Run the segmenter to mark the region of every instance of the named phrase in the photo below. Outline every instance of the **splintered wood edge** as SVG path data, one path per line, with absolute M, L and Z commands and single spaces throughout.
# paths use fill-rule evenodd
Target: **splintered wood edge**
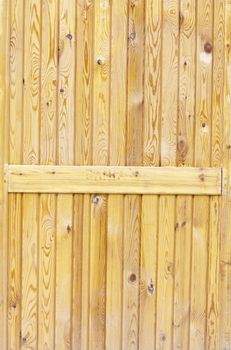
M 65 166 L 31 165 L 5 165 L 5 180 L 7 184 L 8 192 L 23 193 L 92 193 L 115 194 L 162 194 L 207 195 L 221 195 L 224 181 L 222 178 L 222 168 L 182 167 L 156 167 L 122 166 Z

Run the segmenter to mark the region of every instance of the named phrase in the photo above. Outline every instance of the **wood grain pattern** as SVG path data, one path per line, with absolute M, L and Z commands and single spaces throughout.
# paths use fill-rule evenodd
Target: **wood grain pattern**
M 13 164 L 22 163 L 22 134 L 23 130 L 22 126 L 23 112 L 23 81 L 24 37 L 23 33 L 24 17 L 24 6 L 23 2 L 19 0 L 11 1 L 10 32 L 10 50 L 9 73 L 9 87 L 10 91 L 9 112 L 9 162 Z M 21 264 L 22 248 L 21 232 L 22 212 L 21 195 L 16 194 L 9 197 L 9 211 L 15 220 L 9 221 L 9 238 L 8 245 L 9 249 L 8 262 L 8 321 L 8 345 L 9 349 L 20 349 L 21 312 L 22 303 L 21 298 L 21 277 L 22 268 Z
M 191 284 L 191 300 L 190 323 L 190 343 L 189 348 L 192 349 L 196 348 L 201 349 L 205 349 L 206 329 L 206 305 L 207 283 L 207 269 L 208 253 L 207 248 L 208 244 L 209 212 L 209 199 L 205 197 L 202 197 L 194 199 L 193 216 L 193 225 L 192 248 L 192 261 Z M 200 264 L 202 260 L 204 264 Z M 203 210 L 203 216 L 201 214 Z
M 83 219 L 83 227 L 82 250 L 83 251 L 82 258 L 82 282 L 81 287 L 82 291 L 81 310 L 81 349 L 85 349 L 89 348 L 89 316 L 90 312 L 89 308 L 90 296 L 90 247 L 91 211 L 91 196 L 86 194 L 84 197 L 84 205 L 83 210 L 84 214 Z
M 175 200 L 174 196 L 161 196 L 159 202 L 159 213 L 158 218 L 159 222 L 158 241 L 158 260 L 157 283 L 157 301 L 156 334 L 156 349 L 171 349 L 172 345 L 172 339 L 173 299 L 174 275 L 174 237 L 175 223 L 174 225 L 175 217 Z
M 193 0 L 184 0 L 180 2 L 179 35 L 179 87 L 178 104 L 177 133 L 177 166 L 192 166 L 194 161 L 194 140 L 195 118 L 195 85 L 196 81 L 195 77 L 196 69 L 195 59 L 196 37 L 196 2 Z M 174 288 L 174 307 L 173 330 L 173 348 L 184 349 L 188 349 L 189 345 L 189 330 L 191 283 L 191 251 L 192 229 L 192 208 L 193 198 L 189 196 L 176 196 L 176 203 L 175 234 L 175 254 L 174 261 L 175 265 Z
M 41 144 L 40 161 L 41 164 L 54 164 L 56 161 L 56 151 L 57 147 L 56 132 L 57 119 L 56 121 L 57 103 L 57 70 L 58 58 L 57 53 L 58 45 L 57 41 L 58 21 L 58 0 L 44 0 L 42 6 L 42 32 L 46 35 L 42 35 L 41 60 L 41 110 L 40 115 L 41 121 L 40 130 L 41 128 L 40 137 L 40 146 Z
M 75 48 L 76 44 L 75 29 L 75 9 L 76 11 L 75 1 L 71 0 L 71 1 L 60 0 L 59 5 L 59 26 L 58 61 L 58 141 L 58 164 L 72 164 L 74 161 L 74 116 L 75 86 L 75 65 L 73 64 L 75 60 Z
M 107 282 L 106 307 L 106 349 L 113 349 L 117 350 L 121 349 L 122 331 L 122 301 L 123 279 L 123 230 L 124 208 L 124 200 L 122 195 L 110 195 L 108 199 L 108 209 L 107 216 L 108 214 L 107 231 L 107 274 L 106 278 Z
M 21 297 L 21 272 L 22 250 L 22 233 L 21 229 L 22 221 L 22 213 L 21 194 L 13 194 L 9 196 L 9 225 L 8 254 L 9 263 L 8 282 L 8 348 L 11 350 L 15 349 L 18 350 L 20 349 L 20 341 L 21 313 L 22 300 Z
M 107 217 L 107 208 L 108 204 L 107 197 L 104 195 L 100 196 L 91 196 L 91 222 L 90 245 L 90 299 L 89 306 L 90 304 L 89 317 L 89 349 L 103 349 L 105 346 L 105 333 L 106 319 L 105 315 L 106 303 L 106 249 Z
M 41 55 L 41 33 L 40 29 L 41 25 L 41 10 L 40 1 L 36 0 L 30 0 L 25 2 L 24 38 L 24 71 L 23 84 L 24 88 L 23 109 L 23 159 L 26 164 L 38 164 L 39 160 L 39 129 L 40 121 L 39 123 L 40 109 L 40 69 L 41 61 L 40 62 Z
M 139 319 L 139 349 L 155 348 L 156 340 L 155 332 L 156 320 L 156 300 L 157 280 L 156 276 L 157 266 L 157 243 L 158 221 L 157 217 L 158 213 L 158 196 L 142 196 L 142 207 L 141 230 L 141 240 L 140 244 L 141 248 L 140 257 L 140 296 Z
M 41 120 L 40 131 L 40 164 L 56 164 L 57 144 L 56 132 L 57 118 L 57 73 L 58 45 L 57 41 L 58 25 L 58 0 L 43 1 L 42 6 L 42 24 L 41 67 L 41 79 L 40 116 Z M 45 349 L 50 348 L 54 348 L 55 342 L 54 336 L 55 320 L 55 261 L 56 199 L 55 195 L 44 194 L 40 196 L 39 221 L 39 277 L 38 281 L 39 285 L 39 305 L 38 313 L 39 317 L 38 332 L 38 348 Z
M 93 113 L 94 117 L 93 122 L 93 164 L 107 164 L 109 152 L 108 146 L 109 138 L 109 83 L 110 61 L 110 17 L 111 6 L 109 0 L 97 0 L 94 4 L 94 29 L 95 33 L 94 44 L 94 79 L 93 92 L 94 90 L 93 99 Z
M 8 183 L 8 192 L 15 192 L 62 193 L 117 193 L 172 194 L 193 194 L 197 195 L 210 194 L 221 194 L 222 176 L 221 168 L 200 168 L 186 167 L 182 168 L 176 167 L 153 167 L 103 166 L 37 166 L 11 165 L 6 167 L 6 176 Z
M 161 78 L 162 74 L 161 71 L 162 25 L 162 1 L 147 0 L 145 7 L 145 45 L 144 78 L 144 115 L 143 128 L 144 136 L 143 165 L 151 165 L 158 166 L 160 162 L 160 128 L 161 122 L 160 118 L 161 112 Z
M 123 270 L 123 317 L 122 340 L 122 349 L 138 349 L 139 319 L 139 283 L 140 275 L 139 271 L 140 257 L 140 232 L 141 228 L 140 224 L 141 206 L 141 200 L 140 196 L 129 195 L 124 198 L 124 240 L 123 257 L 124 261 Z
M 22 293 L 21 300 L 22 304 L 21 311 L 21 330 L 20 335 L 21 345 L 21 349 L 36 349 L 38 337 L 37 331 L 38 317 L 38 240 L 38 200 L 38 196 L 33 194 L 25 194 L 22 199 L 23 211 L 22 236 Z
M 231 103 L 230 105 L 231 87 L 231 53 L 230 49 L 231 41 L 230 29 L 231 19 L 231 2 L 226 0 L 225 5 L 225 67 L 224 76 L 225 80 L 224 91 L 224 126 L 223 135 L 224 139 L 223 148 L 223 162 L 224 170 L 227 171 L 227 179 L 224 190 L 224 196 L 222 200 L 221 229 L 220 260 L 220 286 L 219 291 L 220 295 L 219 302 L 220 307 L 219 348 L 231 348 L 231 319 L 229 310 L 231 309 L 231 288 L 230 284 L 231 276 L 231 237 L 230 230 L 231 224 L 230 220 L 231 202 L 230 198 L 231 180 L 230 174 L 231 166 L 231 155 L 230 150 L 231 140 L 230 129 L 231 125 L 230 121 Z
M 93 126 L 93 115 L 92 111 L 93 105 L 93 68 L 94 64 L 93 57 L 93 42 L 94 38 L 93 27 L 94 21 L 93 23 L 94 6 L 92 0 L 81 0 L 77 2 L 76 17 L 77 15 L 76 32 L 76 92 L 75 99 L 76 127 L 75 150 L 75 160 L 78 165 L 84 164 L 89 165 L 92 163 Z
M 212 32 L 213 14 L 213 1 L 207 0 L 206 1 L 197 3 L 197 31 L 196 54 L 197 65 L 196 78 L 195 139 L 195 155 L 194 159 L 195 165 L 201 166 L 205 165 L 210 166 L 211 162 L 211 138 L 212 122 L 211 118 L 212 78 L 213 48 L 213 37 Z M 207 247 L 208 247 L 210 208 L 209 197 L 201 197 L 199 198 L 194 198 L 193 211 L 192 253 L 191 291 L 190 332 L 190 349 L 198 348 L 199 349 L 204 349 L 206 345 L 206 310 L 207 306 L 206 295 L 208 291 L 207 287 L 208 255 Z M 197 295 L 200 288 L 200 299 Z M 203 210 L 203 215 L 198 214 Z M 203 266 L 199 263 L 203 260 Z
M 140 67 L 142 67 L 144 63 L 144 5 L 143 1 L 130 1 L 128 8 L 128 46 L 127 79 L 127 130 L 126 155 L 127 165 L 137 165 L 142 164 L 143 156 L 143 149 L 142 145 L 143 139 L 142 135 L 144 110 L 143 109 L 144 94 L 143 87 L 143 73 Z
M 24 33 L 23 35 L 24 26 L 24 6 L 22 0 L 15 0 L 11 2 L 10 35 L 10 70 L 9 74 L 10 78 L 10 107 L 9 114 L 10 112 L 9 149 L 9 162 L 14 164 L 19 163 L 22 159 L 22 136 L 23 90 L 23 73 L 24 75 L 23 63 Z
M 55 349 L 71 349 L 71 313 L 72 305 L 71 301 L 72 291 L 72 257 L 73 215 L 72 211 L 73 203 L 73 195 L 59 195 L 57 198 L 57 210 L 56 233 L 56 258 L 55 262 L 56 272 L 55 309 Z
M 189 326 L 190 304 L 190 297 L 191 253 L 192 227 L 192 197 L 177 196 L 176 203 L 175 245 L 175 254 L 174 295 L 173 341 L 173 348 L 180 349 L 188 349 L 189 339 Z
M 225 0 L 77 0 L 0 0 L 0 279 L 0 348 L 4 350 L 99 349 L 202 349 L 225 350 L 231 348 L 230 225 L 230 126 L 231 99 L 230 46 L 231 0 Z
M 56 226 L 55 228 L 56 210 L 56 199 L 54 195 L 50 195 L 42 194 L 40 197 L 39 220 L 39 241 L 38 245 L 39 251 L 39 272 L 38 289 L 39 293 L 38 297 L 39 301 L 38 310 L 38 348 L 45 349 L 54 348 L 54 344 L 55 302 L 55 234 Z

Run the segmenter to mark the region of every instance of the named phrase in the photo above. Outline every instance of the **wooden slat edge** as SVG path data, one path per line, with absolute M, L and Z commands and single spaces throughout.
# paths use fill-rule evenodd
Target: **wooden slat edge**
M 9 92 L 8 88 L 9 84 L 9 78 L 8 74 L 9 70 L 9 40 L 10 42 L 9 33 L 10 3 L 6 0 L 0 0 L 0 50 L 1 54 L 0 59 L 0 348 L 3 350 L 7 350 L 7 250 L 8 252 L 7 246 L 8 242 L 7 237 L 7 227 L 8 221 L 7 215 L 8 211 L 7 196 L 7 185 L 4 176 L 4 164 L 8 162 L 8 118 L 8 103 Z
M 221 168 L 174 167 L 107 166 L 57 166 L 17 165 L 10 165 L 5 169 L 8 169 L 8 192 L 35 193 L 112 193 L 123 194 L 182 194 L 205 195 L 220 195 L 222 191 L 222 173 Z

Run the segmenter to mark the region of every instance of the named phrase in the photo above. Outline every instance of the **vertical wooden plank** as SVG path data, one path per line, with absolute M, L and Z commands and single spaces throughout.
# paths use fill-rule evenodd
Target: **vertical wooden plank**
M 23 91 L 23 47 L 24 43 L 23 38 L 24 34 L 23 32 L 24 8 L 23 1 L 15 0 L 11 2 L 10 35 L 10 116 L 9 131 L 10 135 L 9 150 L 9 162 L 12 164 L 20 164 L 22 153 L 22 139 L 21 135 L 22 131 Z
M 77 20 L 76 27 L 76 39 L 77 43 L 76 60 L 76 93 L 75 97 L 76 115 L 75 159 L 75 164 L 84 165 L 88 165 L 92 164 L 93 119 L 93 52 L 94 42 L 93 38 L 94 12 L 94 5 L 92 1 L 81 0 L 77 2 L 76 16 Z M 89 312 L 90 268 L 89 264 L 90 244 L 90 195 L 74 195 L 74 230 L 73 253 L 73 291 L 72 330 L 72 346 L 75 350 L 89 348 Z
M 190 349 L 205 349 L 206 327 L 206 322 L 205 317 L 206 313 L 207 283 L 207 263 L 208 253 L 207 249 L 208 243 L 209 211 L 209 198 L 201 196 L 194 199 L 193 216 L 193 226 L 192 249 L 192 260 L 191 283 L 191 301 L 190 324 Z
M 106 349 L 121 349 L 121 338 L 122 307 L 122 286 L 123 280 L 122 276 L 123 271 L 122 270 L 123 266 L 122 262 L 123 252 L 123 195 L 109 195 L 108 202 L 107 245 L 107 277 L 106 318 Z
M 75 108 L 74 110 L 75 102 L 75 63 L 76 42 L 75 31 L 75 18 L 76 2 L 73 0 L 68 1 L 60 0 L 59 7 L 59 42 L 58 53 L 59 51 L 58 60 L 59 60 L 58 67 L 58 87 L 59 91 L 58 102 L 58 137 L 57 141 L 58 145 L 58 164 L 73 164 L 74 160 L 74 116 Z
M 38 291 L 38 348 L 41 349 L 54 348 L 54 323 L 55 283 L 55 219 L 56 201 L 54 195 L 49 195 L 43 194 L 40 196 L 39 221 L 39 259 L 38 284 L 39 282 Z
M 178 94 L 178 50 L 179 42 L 178 44 L 179 36 L 179 7 L 178 0 L 164 0 L 162 6 L 163 6 L 162 39 L 162 70 L 161 91 L 162 97 L 161 106 L 162 110 L 161 113 L 162 117 L 161 122 L 161 166 L 175 165 L 176 159 L 176 144 L 177 140 L 176 136 L 177 118 Z
M 57 96 L 57 53 L 58 45 L 57 41 L 58 19 L 58 0 L 45 0 L 42 4 L 42 17 L 41 60 L 41 113 L 40 117 L 41 121 L 40 148 L 41 146 L 40 159 L 40 164 L 55 164 L 56 158 L 56 131 L 57 123 L 56 118 Z
M 219 254 L 220 246 L 220 237 L 221 233 L 220 228 L 220 224 L 221 212 L 220 208 L 221 202 L 218 196 L 212 196 L 210 199 L 210 226 L 209 233 L 208 256 L 208 276 L 207 299 L 207 321 L 206 344 L 205 349 L 219 349 L 219 266 L 219 262 L 220 258 Z
M 157 280 L 156 282 L 157 256 L 157 239 L 158 221 L 157 217 L 158 213 L 158 196 L 152 196 L 144 195 L 142 198 L 141 241 L 140 280 L 140 299 L 139 322 L 139 348 L 142 349 L 155 348 L 156 303 L 156 288 Z
M 213 0 L 207 0 L 202 2 L 197 3 L 197 52 L 196 91 L 196 103 L 195 148 L 195 166 L 201 166 L 210 165 L 210 161 L 211 157 L 210 152 L 211 130 L 211 83 L 212 76 L 213 44 L 212 23 L 213 19 Z
M 109 139 L 110 147 L 110 165 L 125 165 L 126 149 L 125 151 L 126 141 L 126 126 L 127 92 L 127 37 L 128 15 L 127 11 L 128 7 L 128 0 L 119 0 L 115 2 L 112 2 L 111 13 L 111 59 L 110 92 L 110 141 Z
M 75 92 L 75 63 L 76 41 L 75 23 L 76 9 L 76 2 L 73 0 L 69 1 L 59 0 L 59 20 L 58 75 L 58 122 L 57 145 L 57 152 L 58 164 L 73 164 L 74 160 L 74 114 L 75 110 L 74 106 Z M 56 265 L 56 280 L 55 329 L 55 347 L 62 349 L 71 349 L 72 336 L 71 332 L 72 326 L 72 265 L 73 217 L 73 195 L 68 195 L 58 194 L 57 199 Z
M 10 80 L 9 123 L 9 163 L 14 164 L 20 164 L 22 160 L 22 127 L 23 95 L 23 32 L 24 6 L 22 1 L 16 0 L 11 2 L 10 27 L 10 72 L 9 70 Z M 9 249 L 8 264 L 8 345 L 9 349 L 20 349 L 21 306 L 21 247 L 21 217 L 22 213 L 21 208 L 21 195 L 17 194 L 13 194 L 9 196 L 9 236 L 8 245 Z
M 111 11 L 111 54 L 110 87 L 110 116 L 109 165 L 125 165 L 126 152 L 125 148 L 126 142 L 126 123 L 127 81 L 127 36 L 128 16 L 127 18 L 128 1 L 120 1 L 112 2 Z M 123 279 L 123 212 L 124 200 L 123 195 L 109 195 L 108 200 L 107 245 L 106 308 L 106 349 L 121 349 L 122 345 L 122 301 Z
M 195 75 L 196 71 L 195 52 L 196 49 L 195 44 L 196 20 L 196 5 L 195 0 L 180 0 L 180 34 L 179 51 L 179 109 L 177 131 L 177 165 L 182 166 L 186 165 L 189 166 L 193 166 L 194 154 L 194 136 L 195 114 Z
M 37 349 L 37 343 L 38 337 L 37 330 L 38 312 L 37 314 L 38 286 L 37 280 L 38 272 L 38 196 L 33 194 L 24 194 L 22 202 L 23 206 L 22 240 L 22 299 L 21 332 L 21 349 Z
M 161 60 L 162 38 L 162 1 L 157 1 L 149 0 L 145 2 L 145 16 L 144 20 L 145 24 L 144 81 L 144 113 L 143 117 L 144 121 L 143 128 L 143 165 L 148 166 L 160 166 L 160 142 L 161 102 Z M 139 348 L 155 348 L 156 344 L 156 305 L 157 275 L 156 271 L 157 267 L 157 234 L 158 196 L 142 196 L 142 215 L 140 257 L 141 255 L 140 266 L 140 298 L 139 321 Z
M 174 196 L 160 196 L 159 205 L 159 221 L 158 244 L 158 261 L 157 284 L 157 308 L 156 331 L 156 349 L 172 349 L 172 325 L 173 313 L 172 306 L 173 302 L 174 270 L 174 232 L 175 210 L 175 200 Z
M 109 94 L 110 52 L 110 37 L 111 5 L 109 0 L 97 0 L 94 3 L 94 66 L 93 92 L 93 148 L 92 152 L 93 160 L 93 164 L 103 165 L 108 164 L 109 158 L 109 109 L 110 111 Z M 89 327 L 89 349 L 101 349 L 105 347 L 106 297 L 106 257 L 107 203 L 108 199 L 106 195 L 100 196 L 92 196 L 91 211 L 91 232 L 90 239 L 91 243 L 90 252 L 90 304 Z
M 110 0 L 97 0 L 94 4 L 94 37 L 95 35 L 94 44 L 94 83 L 93 92 L 94 90 L 93 99 L 93 114 L 94 118 L 93 123 L 93 164 L 107 164 L 109 152 L 108 153 L 109 127 L 109 82 L 110 60 Z
M 42 49 L 41 56 L 41 112 L 40 116 L 41 120 L 40 135 L 40 164 L 55 164 L 56 160 L 56 131 L 57 125 L 56 118 L 57 96 L 57 54 L 58 2 L 57 0 L 45 0 L 42 4 L 42 32 L 41 45 Z M 40 196 L 39 239 L 39 274 L 38 279 L 39 287 L 38 304 L 39 302 L 38 317 L 38 349 L 54 348 L 55 306 L 55 247 L 56 195 L 44 194 Z
M 145 10 L 143 1 L 135 2 L 129 0 L 128 7 L 128 29 L 129 33 L 128 42 L 127 93 L 127 119 L 126 142 L 126 165 L 141 165 L 143 161 L 143 111 L 144 91 L 143 87 L 144 61 L 144 22 Z M 140 244 L 141 216 L 141 196 L 131 196 L 125 196 L 124 213 L 124 240 L 123 257 L 124 263 L 123 272 L 124 276 L 123 285 L 123 314 L 122 349 L 138 349 L 139 345 L 139 281 L 140 275 L 139 271 L 140 255 Z
M 231 348 L 231 319 L 230 315 L 231 305 L 231 229 L 231 195 L 231 132 L 230 134 L 231 126 L 230 118 L 231 108 L 231 33 L 230 29 L 231 21 L 231 4 L 230 0 L 226 0 L 225 3 L 225 67 L 224 102 L 224 127 L 223 136 L 224 140 L 223 149 L 223 166 L 226 173 L 226 180 L 224 184 L 222 202 L 221 225 L 220 261 L 220 308 L 220 318 L 219 347 L 225 349 Z
M 82 299 L 81 304 L 82 302 L 81 317 L 81 349 L 89 349 L 89 316 L 90 312 L 89 308 L 90 304 L 90 233 L 91 211 L 91 196 L 87 194 L 84 195 L 83 218 L 83 223 L 82 246 L 82 252 L 84 252 L 82 255 L 82 294 L 81 292 Z
M 55 322 L 55 348 L 62 349 L 71 349 L 71 312 L 72 304 L 71 306 L 72 286 L 72 244 L 73 222 L 73 217 L 72 213 L 73 207 L 73 196 L 68 194 L 66 195 L 58 195 L 57 200 L 56 245 L 56 289 L 55 293 L 56 297 Z
M 195 0 L 180 0 L 180 13 L 179 26 L 180 30 L 179 55 L 179 97 L 178 95 L 179 110 L 177 124 L 177 166 L 193 166 L 194 158 L 194 134 L 195 112 L 195 74 L 196 70 L 195 63 L 195 54 L 196 50 L 195 43 L 196 21 Z M 176 201 L 175 247 L 175 256 L 174 299 L 173 339 L 173 348 L 188 349 L 189 337 L 190 299 L 191 258 L 192 217 L 192 197 L 188 196 L 177 196 Z
M 213 24 L 213 0 L 207 0 L 203 2 L 197 2 L 197 20 L 196 67 L 196 81 L 195 136 L 195 166 L 210 166 L 211 154 L 211 150 L 210 146 L 211 140 L 211 104 L 212 100 L 211 87 L 212 80 L 213 42 L 212 28 Z M 207 283 L 208 253 L 208 243 L 209 211 L 210 210 L 209 197 L 194 197 L 193 216 L 192 257 L 191 294 L 190 329 L 190 349 L 205 349 L 206 331 Z M 201 263 L 203 260 L 203 267 Z
M 122 340 L 122 349 L 138 349 L 139 345 L 138 335 L 139 333 L 139 281 L 140 247 L 140 226 L 141 200 L 140 196 L 132 195 L 125 195 L 124 212 L 124 248 L 123 252 L 124 256 L 124 262 L 123 271 L 124 275 L 123 286 L 123 317 Z
M 211 166 L 217 167 L 222 166 L 223 148 L 222 139 L 223 128 L 224 98 L 224 60 L 225 10 L 225 4 L 224 0 L 220 0 L 218 1 L 214 1 L 214 11 L 213 30 L 214 42 L 213 65 L 212 107 L 212 141 Z M 220 251 L 221 219 L 221 201 L 219 197 L 210 197 L 210 221 L 208 255 L 208 284 L 207 307 L 207 315 L 206 346 L 207 349 L 219 349 L 219 319 L 220 315 L 219 298 L 219 286 L 220 264 Z
M 93 120 L 92 107 L 93 109 L 93 58 L 93 22 L 94 6 L 92 0 L 80 0 L 77 4 L 77 9 L 76 18 L 77 16 L 76 31 L 77 50 L 76 53 L 76 94 L 75 98 L 76 112 L 76 127 L 75 150 L 75 163 L 81 165 L 85 164 L 89 166 L 92 162 Z
M 84 195 L 80 194 L 78 195 L 74 195 L 74 199 L 73 206 L 74 210 L 73 215 L 73 248 L 72 252 L 73 268 L 73 279 L 72 286 L 73 284 L 72 295 L 72 326 L 71 330 L 72 334 L 72 349 L 81 350 L 81 333 L 83 330 L 81 325 L 82 311 L 82 283 L 83 277 L 82 273 L 83 267 L 82 258 L 83 260 L 83 254 L 87 254 L 87 252 L 83 251 L 83 226 L 84 222 L 83 217 L 86 214 L 83 212 L 84 206 Z
M 41 44 L 41 2 L 37 0 L 25 1 L 24 38 L 24 73 L 23 82 L 24 86 L 23 97 L 23 164 L 38 164 L 39 160 L 39 135 L 40 95 L 40 72 Z M 22 241 L 22 294 L 21 337 L 22 349 L 36 349 L 38 344 L 38 334 L 37 330 L 38 322 L 38 231 L 38 222 L 39 200 L 38 195 L 33 194 L 29 195 L 23 195 L 23 203 L 22 210 L 23 214 Z
M 23 159 L 25 164 L 38 164 L 39 160 L 39 133 L 40 93 L 40 62 L 41 48 L 40 50 L 41 36 L 40 30 L 41 22 L 41 6 L 40 0 L 30 0 L 25 2 L 24 40 L 24 75 L 23 79 L 24 85 L 24 90 L 23 121 Z
M 9 194 L 9 230 L 8 253 L 8 262 L 9 266 L 8 279 L 8 347 L 10 350 L 16 349 L 16 350 L 20 349 L 20 341 L 21 311 L 21 258 L 22 254 L 21 249 L 21 223 L 22 219 L 21 200 L 21 194 Z
M 105 334 L 106 320 L 105 316 L 106 302 L 106 251 L 106 241 L 107 219 L 107 196 L 99 196 L 92 196 L 91 209 L 91 225 L 90 248 L 90 294 L 89 337 L 89 349 L 103 349 L 105 346 Z
M 128 96 L 127 109 L 127 141 L 126 145 L 127 151 L 127 165 L 141 165 L 143 160 L 143 139 L 142 135 L 143 125 L 143 103 L 144 99 L 143 82 L 144 49 L 144 1 L 129 1 L 129 10 L 128 14 L 129 20 L 128 56 L 128 71 L 127 92 Z
M 159 166 L 160 160 L 160 131 L 161 99 L 161 50 L 162 44 L 161 40 L 162 36 L 162 0 L 147 0 L 145 4 L 145 53 L 144 76 L 144 131 L 144 142 L 143 161 L 143 165 L 147 166 L 151 165 L 155 166 Z
M 177 134 L 178 92 L 178 71 L 179 37 L 179 4 L 178 0 L 167 0 L 163 2 L 162 27 L 163 32 L 162 37 L 162 63 L 161 96 L 162 97 L 161 106 L 161 166 L 176 165 Z M 175 196 L 161 196 L 159 203 L 159 217 L 158 250 L 157 293 L 157 308 L 156 331 L 156 349 L 171 349 L 172 345 L 173 296 L 174 278 L 173 274 L 174 254 L 174 231 L 175 209 Z
M 175 237 L 175 257 L 174 296 L 174 308 L 173 331 L 173 349 L 188 349 L 189 335 L 190 304 L 190 287 L 191 265 L 191 250 L 192 216 L 192 197 L 177 196 L 176 205 L 176 214 Z

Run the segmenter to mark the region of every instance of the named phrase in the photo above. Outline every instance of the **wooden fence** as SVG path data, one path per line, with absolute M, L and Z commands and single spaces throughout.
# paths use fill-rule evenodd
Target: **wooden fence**
M 0 349 L 5 350 L 29 349 L 34 350 L 70 349 L 75 350 L 145 350 L 150 349 L 231 350 L 231 180 L 231 0 L 0 0 L 0 306 Z

